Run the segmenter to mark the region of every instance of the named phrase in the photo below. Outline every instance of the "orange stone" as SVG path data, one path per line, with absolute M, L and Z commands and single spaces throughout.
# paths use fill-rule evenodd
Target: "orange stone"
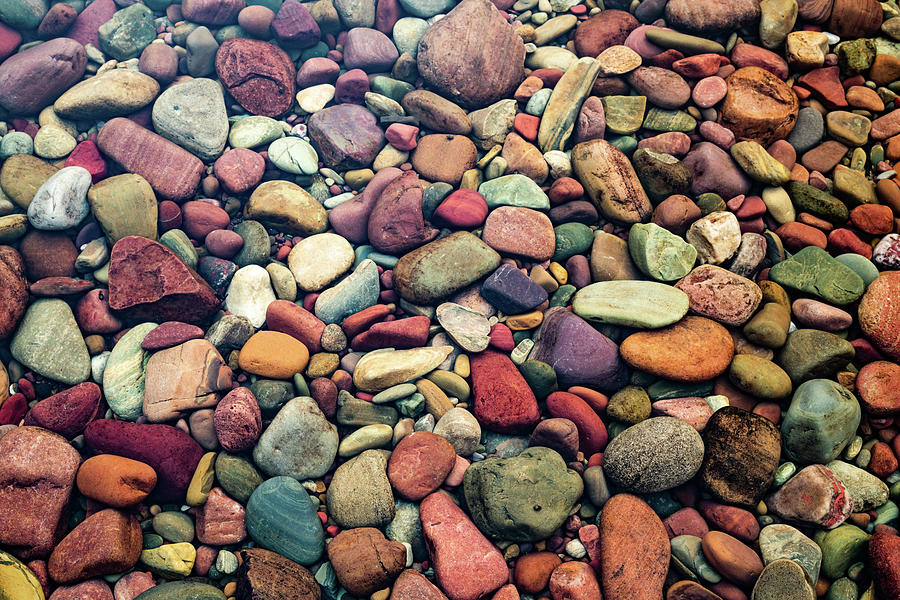
M 738 69 L 727 78 L 728 91 L 722 105 L 719 123 L 732 131 L 739 140 L 744 139 L 754 140 L 766 147 L 776 140 L 785 138 L 791 131 L 795 125 L 799 109 L 799 103 L 796 95 L 783 81 L 765 69 L 750 66 Z
M 145 463 L 127 458 L 109 454 L 103 454 L 89 458 L 81 464 L 76 477 L 76 483 L 79 490 L 86 497 L 116 508 L 134 505 L 144 500 L 153 490 L 157 482 L 157 475 L 154 469 Z
M 90 516 L 74 528 L 56 547 L 50 556 L 47 566 L 50 577 L 57 582 L 63 584 L 73 583 L 95 577 L 118 573 L 128 570 L 138 562 L 142 548 L 142 534 L 139 522 L 134 516 L 114 509 L 104 509 Z
M 238 362 L 240 368 L 247 372 L 265 377 L 277 379 L 289 379 L 295 374 L 304 370 L 309 362 L 309 353 L 305 345 L 298 340 L 284 333 L 273 331 L 260 331 L 249 338 L 240 351 Z
M 553 572 L 562 562 L 554 552 L 533 552 L 522 556 L 517 559 L 513 575 L 514 581 L 518 589 L 523 592 L 535 595 L 546 588 Z

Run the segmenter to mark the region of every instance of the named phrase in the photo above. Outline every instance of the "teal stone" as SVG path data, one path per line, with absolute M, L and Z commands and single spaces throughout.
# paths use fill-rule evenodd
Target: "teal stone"
M 379 75 L 372 78 L 370 85 L 372 91 L 387 97 L 399 103 L 400 103 L 404 96 L 416 88 L 410 83 L 382 75 Z M 412 19 L 417 21 L 419 19 Z
M 324 57 L 329 53 L 330 49 L 326 43 L 320 41 L 311 47 L 303 50 L 300 57 L 303 62 L 311 58 L 318 57 Z M 278 0 L 279 4 L 282 1 Z
M 822 558 L 822 551 L 816 543 L 797 529 L 787 524 L 775 523 L 764 524 L 758 539 L 760 552 L 765 564 L 782 559 L 788 559 L 797 562 L 803 569 L 811 581 L 818 581 Z
M 531 541 L 544 539 L 563 523 L 582 494 L 583 484 L 579 474 L 568 468 L 563 458 L 552 449 L 541 446 L 528 448 L 516 456 L 508 458 L 490 458 L 470 465 L 463 479 L 464 495 L 473 520 L 481 531 L 494 538 L 513 541 Z
M 0 20 L 15 29 L 21 30 L 36 29 L 48 11 L 47 0 L 2 0 L 0 3 Z
M 246 507 L 246 528 L 253 540 L 262 547 L 280 554 L 303 565 L 310 565 L 320 558 L 324 550 L 324 532 L 316 510 L 307 492 L 297 480 L 287 476 L 278 476 L 267 480 L 257 487 L 251 496 Z
M 872 261 L 857 253 L 846 253 L 833 257 L 839 262 L 848 267 L 863 279 L 865 287 L 867 287 L 878 277 L 880 273 Z
M 684 507 L 667 491 L 658 492 L 641 494 L 640 496 L 654 511 L 661 519 L 665 519 Z
M 98 34 L 100 49 L 109 56 L 119 61 L 123 61 L 139 56 L 144 48 L 156 38 L 156 27 L 151 9 L 142 4 L 133 4 L 115 13 L 111 19 L 99 27 Z
M 815 378 L 829 378 L 845 368 L 855 355 L 855 350 L 850 342 L 832 333 L 814 329 L 797 329 L 789 334 L 784 345 L 778 355 L 777 361 L 795 384 Z
M 638 141 L 636 137 L 629 135 L 626 136 L 619 136 L 609 140 L 611 144 L 625 154 L 630 155 L 638 148 Z
M 549 302 L 549 307 L 563 307 L 568 305 L 570 299 L 574 296 L 577 291 L 575 287 L 570 284 L 566 284 L 559 287 L 553 294 Z
M 510 174 L 484 182 L 479 186 L 478 191 L 484 198 L 490 210 L 499 206 L 512 206 L 529 208 L 546 211 L 550 209 L 549 198 L 533 180 L 521 174 Z
M 234 38 L 249 38 L 251 37 L 244 29 L 238 25 L 230 25 L 219 28 L 215 33 L 214 38 L 220 45 L 226 40 Z
M 135 421 L 142 415 L 142 409 L 145 379 L 145 369 L 151 353 L 142 349 L 141 344 L 147 334 L 156 328 L 158 324 L 149 322 L 136 325 L 120 338 L 109 355 L 103 374 L 103 392 L 110 409 L 122 419 Z
M 253 492 L 264 480 L 253 464 L 244 458 L 221 451 L 216 457 L 215 466 L 215 476 L 219 484 L 227 494 L 243 504 L 249 500 Z
M 15 154 L 33 154 L 34 148 L 33 140 L 30 135 L 24 132 L 16 131 L 3 136 L 0 142 L 0 159 L 4 160 Z
M 401 399 L 396 402 L 397 409 L 404 417 L 417 418 L 423 414 L 425 410 L 425 397 L 420 393 L 415 393 L 407 397 Z
M 721 576 L 709 563 L 706 559 L 701 546 L 701 538 L 693 535 L 679 535 L 670 540 L 672 555 L 679 560 L 694 574 L 706 582 L 711 583 L 717 583 L 721 581 Z
M 844 576 L 851 565 L 858 561 L 863 560 L 866 547 L 870 536 L 866 532 L 852 524 L 844 523 L 836 528 L 826 532 L 817 541 L 822 551 L 822 562 L 821 569 L 824 576 L 830 579 L 836 579 Z
M 288 381 L 261 379 L 250 384 L 249 388 L 256 398 L 261 410 L 265 413 L 274 413 L 289 400 L 298 395 L 309 395 L 305 394 L 294 393 L 294 388 L 292 383 Z
M 535 116 L 541 116 L 543 113 L 548 103 L 553 90 L 549 88 L 542 88 L 533 94 L 526 104 L 525 109 L 525 113 Z
M 152 520 L 152 526 L 154 531 L 170 543 L 189 542 L 193 540 L 195 531 L 194 527 L 194 523 L 190 516 L 180 511 L 164 511 L 154 516 Z
M 544 362 L 535 360 L 526 360 L 520 367 L 520 371 L 532 391 L 539 400 L 543 400 L 552 393 L 558 391 L 558 383 L 556 373 L 550 365 Z
M 244 220 L 232 229 L 243 239 L 244 243 L 240 251 L 231 260 L 241 268 L 252 264 L 264 266 L 268 263 L 271 245 L 268 233 L 262 224 L 254 220 Z
M 164 544 L 164 539 L 159 535 L 155 533 L 144 533 L 142 536 L 142 549 L 151 549 L 156 548 Z
M 697 258 L 697 250 L 680 237 L 653 223 L 636 223 L 630 228 L 628 243 L 629 252 L 636 266 L 646 275 L 658 281 L 672 281 L 682 278 L 690 272 Z
M 797 466 L 792 462 L 788 461 L 781 464 L 776 471 L 773 483 L 773 487 L 780 487 L 797 472 Z
M 326 324 L 340 323 L 343 319 L 376 304 L 379 298 L 380 288 L 380 280 L 377 265 L 372 261 L 366 258 L 355 270 L 336 285 L 326 290 L 319 295 L 315 305 L 315 315 Z
M 238 119 L 233 123 L 229 132 L 228 143 L 234 148 L 254 148 L 261 145 L 272 142 L 284 136 L 284 131 L 280 123 L 274 119 L 263 116 L 249 116 Z
M 835 381 L 823 379 L 813 379 L 802 384 L 796 389 L 781 427 L 783 451 L 791 459 L 804 464 L 815 463 L 827 463 L 837 458 L 846 445 L 853 439 L 861 419 L 861 410 L 858 402 L 852 393 Z
M 29 306 L 10 344 L 10 351 L 13 358 L 26 367 L 47 378 L 70 385 L 74 385 L 88 380 L 91 373 L 91 363 L 89 354 L 80 330 L 70 307 L 65 301 L 57 299 L 38 299 Z
M 575 222 L 565 223 L 554 228 L 556 239 L 555 251 L 551 260 L 562 263 L 572 256 L 588 252 L 592 244 L 594 232 L 586 224 Z
M 660 283 L 647 281 L 620 280 L 593 283 L 578 291 L 573 302 L 573 310 L 577 315 L 590 321 L 637 328 L 659 328 L 673 324 L 686 315 L 689 308 L 689 298 L 684 292 L 674 287 Z
M 135 600 L 226 600 L 226 596 L 220 589 L 205 583 L 193 581 L 173 581 L 162 583 L 145 591 L 136 597 Z
M 396 21 L 392 31 L 392 38 L 400 53 L 409 53 L 414 59 L 416 56 L 419 42 L 422 37 L 429 28 L 428 22 L 423 19 L 408 17 L 404 17 Z
M 400 4 L 405 10 L 409 14 L 426 19 L 442 13 L 446 13 L 456 5 L 456 0 L 400 0 Z
M 895 502 L 890 500 L 875 510 L 876 514 L 875 520 L 870 523 L 868 527 L 872 529 L 877 525 L 890 523 L 900 517 L 900 509 Z
M 423 209 L 423 215 L 426 220 L 431 219 L 435 210 L 440 204 L 454 189 L 452 185 L 442 182 L 436 182 L 425 188 L 422 201 Z
M 675 398 L 690 397 L 705 397 L 711 395 L 713 391 L 713 382 L 690 383 L 686 383 L 663 380 L 658 380 L 647 387 L 646 390 L 652 401 Z
M 839 226 L 846 223 L 849 218 L 849 211 L 846 205 L 837 198 L 826 192 L 807 184 L 795 181 L 791 181 L 784 185 L 797 211 L 809 212 Z
M 849 267 L 831 257 L 826 251 L 815 246 L 807 246 L 788 259 L 776 264 L 770 269 L 769 277 L 778 284 L 790 289 L 811 295 L 827 303 L 838 305 L 845 305 L 855 301 L 861 297 L 865 289 L 863 279 Z
M 198 257 L 196 249 L 190 241 L 185 232 L 180 229 L 171 229 L 160 236 L 159 242 L 170 250 L 189 267 L 196 270 L 198 263 Z
M 400 259 L 395 256 L 385 254 L 374 251 L 369 253 L 367 257 L 373 261 L 377 265 L 387 269 L 392 269 Z
M 832 583 L 823 599 L 826 600 L 858 600 L 859 594 L 857 584 L 849 578 L 843 577 Z
M 292 136 L 277 139 L 268 146 L 267 153 L 269 158 L 276 167 L 285 172 L 297 175 L 312 175 L 318 171 L 318 156 L 314 148 L 306 141 L 301 138 Z
M 154 11 L 164 12 L 171 4 L 173 4 L 174 0 L 143 0 L 143 3 Z
M 697 128 L 697 121 L 685 111 L 677 110 L 666 110 L 656 107 L 651 107 L 647 112 L 642 125 L 643 128 L 651 131 L 692 133 Z

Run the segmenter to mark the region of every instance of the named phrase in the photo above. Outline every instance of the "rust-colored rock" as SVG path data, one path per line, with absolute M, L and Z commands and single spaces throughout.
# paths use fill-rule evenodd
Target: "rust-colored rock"
M 0 288 L 0 339 L 5 339 L 11 335 L 24 315 L 28 302 L 28 285 L 25 279 L 25 266 L 21 255 L 13 248 L 9 246 L 0 246 L 0 280 L 3 284 Z
M 415 171 L 408 171 L 390 182 L 378 198 L 368 220 L 368 235 L 371 244 L 379 251 L 398 256 L 434 239 L 439 231 L 425 222 L 422 210 L 423 187 Z
M 828 26 L 828 30 L 845 39 L 867 38 L 874 37 L 878 33 L 882 23 L 882 14 L 881 6 L 877 0 L 835 0 L 833 6 Z
M 264 41 L 241 38 L 231 38 L 222 43 L 216 54 L 215 65 L 219 78 L 227 90 L 243 108 L 252 114 L 273 117 L 281 115 L 289 109 L 294 101 L 295 87 L 295 68 L 289 56 L 277 46 Z
M 66 584 L 100 576 L 123 572 L 134 566 L 139 559 L 142 547 L 142 535 L 139 522 L 134 516 L 112 509 L 104 509 L 90 516 L 73 529 L 55 548 L 48 561 L 49 576 L 56 582 Z
M 87 459 L 79 468 L 76 480 L 79 491 L 85 496 L 109 506 L 119 508 L 134 505 L 144 500 L 156 487 L 157 475 L 153 468 L 142 462 L 110 454 L 102 454 Z
M 477 159 L 477 149 L 471 140 L 466 136 L 445 134 L 433 134 L 424 136 L 418 140 L 418 144 L 412 155 L 412 163 L 415 170 L 425 179 L 432 182 L 444 182 L 458 186 L 465 171 L 474 167 Z
M 301 565 L 274 552 L 260 548 L 242 549 L 239 554 L 242 561 L 237 572 L 237 584 L 236 597 L 240 600 L 281 600 L 286 597 L 295 600 L 321 600 L 321 590 L 312 573 Z
M 754 140 L 766 147 L 776 140 L 785 138 L 792 130 L 796 122 L 799 109 L 799 103 L 796 95 L 785 83 L 768 71 L 759 67 L 745 67 L 735 71 L 726 80 L 728 90 L 720 112 L 719 123 L 731 130 L 739 140 Z
M 401 496 L 411 501 L 418 501 L 439 488 L 456 463 L 456 454 L 451 444 L 444 438 L 428 431 L 416 431 L 402 439 L 394 449 L 388 462 L 387 475 L 392 486 Z
M 378 590 L 388 587 L 404 568 L 406 561 L 406 549 L 401 543 L 387 540 L 382 532 L 372 527 L 363 527 L 341 531 L 327 547 L 327 555 L 341 584 L 353 596 L 367 596 Z
M 900 272 L 895 271 L 882 273 L 877 279 L 870 284 L 862 298 L 858 310 L 860 327 L 867 337 L 883 352 L 895 360 L 900 360 Z
M 411 569 L 405 569 L 397 578 L 392 588 L 389 600 L 447 600 L 446 596 L 440 590 L 418 571 Z
M 506 354 L 491 350 L 470 355 L 473 389 L 474 414 L 483 427 L 495 431 L 507 433 L 519 433 L 530 432 L 540 419 L 540 412 L 536 398 L 522 375 Z

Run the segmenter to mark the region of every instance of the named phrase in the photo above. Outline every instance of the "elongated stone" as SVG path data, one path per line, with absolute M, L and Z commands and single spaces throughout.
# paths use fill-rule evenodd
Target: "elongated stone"
M 402 350 L 385 349 L 367 353 L 357 364 L 353 374 L 354 384 L 360 389 L 367 392 L 378 392 L 388 388 L 420 377 L 437 368 L 452 351 L 452 346 L 437 346 Z
M 673 324 L 682 318 L 688 312 L 689 302 L 688 295 L 676 288 L 660 283 L 645 281 L 625 281 L 600 282 L 594 283 L 579 290 L 573 299 L 573 311 L 583 318 L 593 321 L 629 327 L 646 328 L 658 328 Z
M 594 83 L 602 68 L 601 62 L 589 57 L 584 57 L 572 64 L 557 83 L 542 114 L 538 134 L 538 145 L 542 151 L 563 150 L 572 132 L 582 104 L 590 93 Z
M 109 356 L 103 375 L 103 389 L 106 400 L 112 410 L 122 419 L 135 420 L 141 416 L 144 393 L 145 369 L 151 353 L 141 349 L 141 343 L 148 333 L 157 327 L 157 323 L 143 323 L 132 328 L 117 342 Z
M 604 216 L 613 220 L 628 224 L 637 223 L 648 220 L 652 212 L 652 206 L 627 156 L 609 143 L 602 139 L 596 139 L 576 145 L 572 152 L 572 163 L 576 176 L 583 185 L 591 199 Z

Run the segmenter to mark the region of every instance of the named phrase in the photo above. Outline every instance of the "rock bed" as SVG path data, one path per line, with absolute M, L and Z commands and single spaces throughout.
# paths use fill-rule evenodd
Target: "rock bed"
M 1 0 L 0 5 L 0 472 L 0 597 L 9 600 L 350 600 L 805 600 L 900 599 L 900 540 L 898 536 L 900 373 L 900 147 L 900 5 L 889 0 L 517 0 L 181 0 Z

